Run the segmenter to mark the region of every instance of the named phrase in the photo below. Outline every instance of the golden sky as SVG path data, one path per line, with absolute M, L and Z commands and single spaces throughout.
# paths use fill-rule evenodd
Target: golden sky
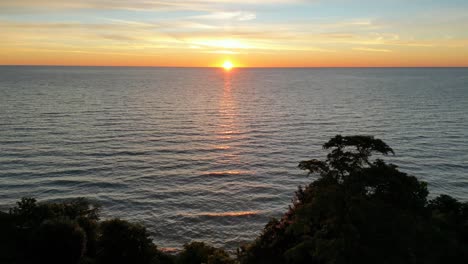
M 124 66 L 220 66 L 228 58 L 235 66 L 256 67 L 358 67 L 439 66 L 468 66 L 468 1 L 454 0 L 442 1 L 420 0 L 407 1 L 399 0 L 365 1 L 341 0 L 256 0 L 221 1 L 207 0 L 89 0 L 77 1 L 55 0 L 26 0 L 0 1 L 0 65 L 101 65 Z

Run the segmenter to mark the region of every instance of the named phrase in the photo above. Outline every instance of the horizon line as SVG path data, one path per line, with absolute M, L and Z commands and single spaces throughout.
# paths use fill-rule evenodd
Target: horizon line
M 308 69 L 306 68 L 315 69 L 324 69 L 328 68 L 330 69 L 337 68 L 335 69 L 354 68 L 364 68 L 368 69 L 377 68 L 375 69 L 382 68 L 443 68 L 468 68 L 468 65 L 464 66 L 237 66 L 232 69 L 261 69 L 265 68 L 274 69 Z M 0 67 L 99 67 L 106 68 L 104 67 L 115 68 L 205 68 L 221 69 L 224 67 L 216 66 L 166 66 L 144 65 L 67 65 L 55 64 L 51 65 L 45 64 L 0 64 Z

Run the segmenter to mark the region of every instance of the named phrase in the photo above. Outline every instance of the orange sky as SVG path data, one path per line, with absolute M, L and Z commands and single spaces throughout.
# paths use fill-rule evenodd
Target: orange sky
M 151 1 L 136 0 L 132 1 L 87 0 L 76 2 L 53 0 L 18 0 L 0 2 L 0 65 L 69 65 L 162 66 L 205 67 L 220 66 L 229 58 L 237 67 L 356 67 L 468 66 L 468 3 L 452 0 L 441 3 L 429 3 L 417 0 L 410 3 L 402 0 L 382 1 L 344 1 L 272 0 L 260 1 L 240 0 L 234 4 L 230 1 L 199 0 Z
M 461 56 L 456 50 L 446 50 L 437 54 L 433 54 L 429 51 L 421 50 L 402 52 L 397 55 L 392 53 L 376 54 L 369 54 L 364 51 L 360 52 L 339 52 L 333 54 L 290 52 L 279 52 L 271 54 L 243 54 L 231 55 L 203 54 L 184 52 L 174 52 L 170 54 L 117 54 L 107 53 L 42 51 L 34 50 L 0 50 L 1 64 L 6 65 L 59 65 L 102 66 L 162 66 L 185 67 L 217 67 L 222 65 L 225 60 L 230 60 L 237 67 L 442 67 L 446 66 L 459 67 L 467 67 L 468 55 Z

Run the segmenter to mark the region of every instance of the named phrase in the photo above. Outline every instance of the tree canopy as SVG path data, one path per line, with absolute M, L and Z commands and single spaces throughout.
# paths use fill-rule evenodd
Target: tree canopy
M 225 251 L 200 242 L 195 242 L 185 245 L 179 255 L 170 255 L 158 250 L 146 228 L 140 224 L 118 219 L 99 220 L 99 207 L 82 198 L 74 199 L 62 202 L 38 203 L 34 198 L 23 198 L 7 213 L 0 212 L 0 263 L 11 264 L 27 264 L 31 263 L 48 264 L 185 264 L 199 264 L 203 263 L 212 264 L 229 264 L 234 263 L 234 259 Z
M 266 226 L 263 232 L 253 243 L 243 246 L 239 252 L 240 263 L 468 263 L 468 204 L 459 202 L 450 196 L 444 195 L 428 201 L 427 184 L 398 170 L 397 166 L 385 163 L 382 159 L 372 159 L 373 154 L 387 155 L 395 152 L 381 140 L 370 136 L 345 136 L 337 135 L 324 144 L 323 148 L 330 151 L 325 160 L 307 160 L 299 163 L 299 168 L 306 170 L 311 174 L 318 174 L 320 178 L 304 188 L 300 187 L 288 212 L 280 219 L 273 219 Z

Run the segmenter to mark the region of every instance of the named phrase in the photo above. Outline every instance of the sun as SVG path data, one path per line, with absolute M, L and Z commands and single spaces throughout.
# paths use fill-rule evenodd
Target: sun
M 224 69 L 228 71 L 232 69 L 234 66 L 232 62 L 228 60 L 224 61 L 224 62 L 222 66 Z

